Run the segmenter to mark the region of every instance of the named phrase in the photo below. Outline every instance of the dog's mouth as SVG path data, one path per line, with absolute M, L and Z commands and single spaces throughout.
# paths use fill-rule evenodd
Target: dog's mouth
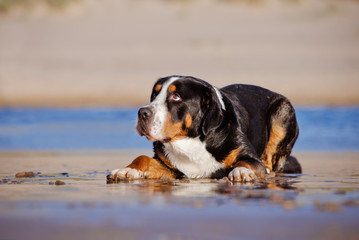
M 164 143 L 168 143 L 172 141 L 172 140 L 173 139 L 169 138 L 162 139 L 158 137 L 150 131 L 148 125 L 138 124 L 140 123 L 138 123 L 136 128 L 139 135 L 141 136 L 145 136 L 149 141 L 154 142 L 158 141 Z
M 136 129 L 139 135 L 141 136 L 145 136 L 148 140 L 152 142 L 159 141 L 161 140 L 151 132 L 149 126 L 150 125 L 142 122 L 143 121 L 138 121 L 137 124 Z

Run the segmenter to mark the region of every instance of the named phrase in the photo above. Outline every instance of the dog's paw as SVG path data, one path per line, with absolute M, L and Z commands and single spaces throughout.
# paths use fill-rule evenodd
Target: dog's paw
M 113 170 L 109 176 L 110 179 L 115 180 L 133 179 L 137 179 L 144 178 L 145 173 L 136 169 L 130 168 L 123 168 L 121 169 L 117 169 Z
M 256 176 L 254 172 L 250 169 L 243 167 L 236 167 L 230 172 L 228 176 L 229 180 L 234 181 L 248 182 L 256 180 Z

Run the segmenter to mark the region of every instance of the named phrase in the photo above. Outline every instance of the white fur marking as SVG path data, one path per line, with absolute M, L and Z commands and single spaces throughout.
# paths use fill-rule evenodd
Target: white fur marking
M 226 110 L 225 105 L 223 99 L 223 97 L 219 90 L 215 87 L 214 88 L 214 89 L 219 100 L 223 110 Z
M 170 85 L 177 80 L 181 78 L 178 77 L 172 77 L 164 84 L 160 93 L 155 99 L 153 102 L 151 102 L 149 106 L 153 106 L 154 112 L 154 119 L 152 125 L 151 123 L 150 131 L 151 135 L 157 139 L 158 140 L 163 140 L 165 137 L 162 133 L 163 126 L 165 122 L 168 111 L 166 106 L 167 90 Z
M 250 169 L 243 167 L 236 167 L 229 173 L 228 178 L 232 181 L 244 181 L 242 182 L 252 181 L 256 179 L 256 176 L 254 172 Z
M 165 151 L 169 160 L 172 164 L 189 178 L 196 178 L 209 177 L 213 173 L 219 169 L 224 167 L 224 165 L 218 162 L 207 150 L 204 142 L 203 142 L 198 138 L 184 138 L 186 139 L 179 140 L 169 143 L 165 143 Z
M 113 176 L 116 175 L 117 178 L 122 178 L 120 179 L 126 178 L 130 178 L 135 179 L 144 177 L 144 173 L 143 172 L 136 169 L 130 168 L 123 168 L 121 169 L 116 169 L 111 172 L 112 177 Z

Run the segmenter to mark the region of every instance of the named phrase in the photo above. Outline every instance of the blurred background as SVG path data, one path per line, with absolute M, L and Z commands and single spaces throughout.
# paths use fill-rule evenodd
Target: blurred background
M 152 85 L 160 77 L 176 74 L 197 76 L 219 87 L 234 83 L 246 83 L 264 86 L 287 96 L 296 105 L 349 105 L 359 104 L 359 1 L 353 0 L 120 0 L 0 0 L 0 106 L 135 106 L 147 103 Z
M 144 139 L 138 137 L 135 132 L 136 108 L 148 102 L 153 83 L 160 77 L 171 75 L 191 75 L 205 80 L 218 87 L 234 83 L 242 83 L 259 85 L 283 94 L 291 100 L 297 109 L 301 132 L 297 147 L 302 150 L 359 150 L 359 1 L 355 0 L 120 0 L 0 0 L 0 149 L 139 148 L 150 148 L 150 144 Z

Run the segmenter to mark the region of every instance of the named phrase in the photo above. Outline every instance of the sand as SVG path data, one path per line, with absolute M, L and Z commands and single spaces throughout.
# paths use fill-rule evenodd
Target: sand
M 0 17 L 0 106 L 136 106 L 148 102 L 153 83 L 160 77 L 176 74 L 197 76 L 219 87 L 234 83 L 245 83 L 259 85 L 284 94 L 297 105 L 351 105 L 359 103 L 359 32 L 359 1 L 312 0 L 222 1 L 218 0 L 168 1 L 156 0 L 152 1 L 114 0 L 99 1 L 83 0 L 70 5 L 61 11 L 51 10 L 39 6 L 32 11 L 19 8 Z
M 167 182 L 150 180 L 125 182 L 117 184 L 107 184 L 105 179 L 109 169 L 126 166 L 133 158 L 140 154 L 150 154 L 151 150 L 121 151 L 91 151 L 42 151 L 0 152 L 0 180 L 0 239 L 62 239 L 66 238 L 85 239 L 111 238 L 132 239 L 238 239 L 281 239 L 356 239 L 358 235 L 359 205 L 358 152 L 338 152 L 332 153 L 310 152 L 299 152 L 295 153 L 303 167 L 303 174 L 271 177 L 265 182 L 232 185 L 224 181 L 213 181 L 208 179 Z M 36 173 L 35 178 L 15 178 L 15 174 L 23 171 Z M 63 183 L 58 185 L 54 184 L 57 180 Z

